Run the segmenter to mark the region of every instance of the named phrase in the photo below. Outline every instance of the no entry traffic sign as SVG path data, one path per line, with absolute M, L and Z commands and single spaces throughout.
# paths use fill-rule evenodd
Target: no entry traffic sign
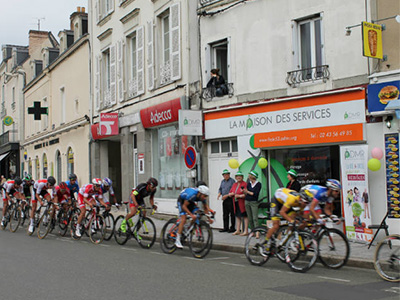
M 196 158 L 197 154 L 195 148 L 191 146 L 190 146 L 186 149 L 184 158 L 187 168 L 191 169 L 195 166 L 196 162 Z

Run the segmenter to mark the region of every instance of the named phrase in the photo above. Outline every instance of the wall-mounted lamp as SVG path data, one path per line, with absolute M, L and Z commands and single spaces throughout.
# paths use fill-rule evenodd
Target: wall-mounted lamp
M 392 116 L 387 116 L 385 120 L 385 123 L 388 129 L 390 129 L 392 125 L 391 122 L 393 118 Z
M 393 16 L 376 20 L 373 20 L 370 22 L 374 23 L 379 22 L 390 19 L 395 19 L 397 23 L 400 23 L 400 15 L 397 15 Z M 357 27 L 363 25 L 361 24 L 356 24 L 358 25 L 354 25 L 345 27 L 346 30 L 345 33 L 346 36 L 350 36 L 352 31 L 351 30 L 352 28 Z M 381 24 L 382 28 L 382 30 L 384 30 L 386 29 L 386 25 L 385 24 Z

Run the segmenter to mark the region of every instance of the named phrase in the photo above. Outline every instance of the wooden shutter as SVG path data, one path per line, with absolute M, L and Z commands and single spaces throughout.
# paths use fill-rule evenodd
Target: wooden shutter
M 203 87 L 205 88 L 211 76 L 210 70 L 212 69 L 211 62 L 211 47 L 208 43 L 205 48 L 205 61 L 204 70 Z
M 112 105 L 116 103 L 116 97 L 117 99 L 116 90 L 116 47 L 117 46 L 114 45 L 110 46 L 110 104 Z
M 94 3 L 95 7 L 94 12 L 96 18 L 96 22 L 97 24 L 100 20 L 100 7 L 101 3 L 100 5 L 100 0 L 95 0 L 95 5 Z
M 144 26 L 139 26 L 136 32 L 137 50 L 137 94 L 139 95 L 144 93 Z
M 124 53 L 123 49 L 124 45 L 123 40 L 122 38 L 121 40 L 117 42 L 117 79 L 118 97 L 118 101 L 120 102 L 124 101 L 124 82 L 123 57 Z
M 96 109 L 98 110 L 100 109 L 101 101 L 101 94 L 100 77 L 101 59 L 101 55 L 97 55 L 96 57 L 95 70 L 95 101 Z
M 153 90 L 154 88 L 154 45 L 153 26 L 153 22 L 151 22 L 153 21 L 147 22 L 147 33 L 148 37 L 147 42 L 147 60 L 148 86 L 148 90 Z
M 171 58 L 171 80 L 177 80 L 181 78 L 181 52 L 180 48 L 181 48 L 180 25 L 180 3 L 176 3 L 171 6 L 170 9 L 171 26 L 170 31 Z

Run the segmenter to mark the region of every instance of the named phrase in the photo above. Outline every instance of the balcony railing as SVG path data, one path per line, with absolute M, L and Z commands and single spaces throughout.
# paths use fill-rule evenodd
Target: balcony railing
M 323 80 L 321 81 L 326 82 L 328 80 L 330 76 L 329 67 L 328 65 L 323 65 L 315 67 L 297 70 L 288 72 L 287 75 L 286 80 L 287 84 L 293 87 L 297 87 L 300 83 L 309 82 L 313 82 L 319 80 Z
M 211 101 L 215 98 L 222 98 L 226 96 L 228 96 L 230 99 L 234 94 L 234 92 L 233 83 L 226 83 L 228 90 L 227 94 L 219 95 L 217 97 L 217 89 L 214 87 L 203 88 L 202 93 L 202 98 L 206 101 Z
M 18 142 L 18 130 L 10 130 L 0 135 L 0 146 L 2 146 L 6 144 L 14 142 Z

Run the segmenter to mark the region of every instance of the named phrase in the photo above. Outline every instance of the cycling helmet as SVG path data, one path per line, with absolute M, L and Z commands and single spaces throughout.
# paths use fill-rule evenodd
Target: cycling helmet
M 102 184 L 102 180 L 99 178 L 93 178 L 92 180 L 92 184 L 96 186 L 100 186 Z
M 47 182 L 52 186 L 54 186 L 56 184 L 56 180 L 53 176 L 49 176 L 47 179 Z
M 331 190 L 335 190 L 340 191 L 341 189 L 341 185 L 340 181 L 339 181 L 335 179 L 327 179 L 326 186 L 327 187 L 333 189 Z
M 157 179 L 156 179 L 152 177 L 150 177 L 147 182 L 147 184 L 151 184 L 153 187 L 157 187 L 158 186 L 158 182 Z
M 196 187 L 198 187 L 202 185 L 204 186 L 208 186 L 207 185 L 204 181 L 199 181 L 196 183 Z
M 61 182 L 59 185 L 59 188 L 63 190 L 66 190 L 68 187 L 66 183 L 65 182 Z
M 102 182 L 104 187 L 112 186 L 112 183 L 111 178 L 110 180 L 107 176 L 106 178 L 104 178 Z
M 32 180 L 32 176 L 30 174 L 26 174 L 23 180 L 27 182 L 33 181 Z
M 70 174 L 69 175 L 69 179 L 72 180 L 77 180 L 77 176 L 73 173 L 72 173 Z
M 314 197 L 312 193 L 307 189 L 302 188 L 299 194 L 300 194 L 300 197 L 302 201 L 308 204 L 309 203 L 313 200 Z
M 209 189 L 208 187 L 204 185 L 200 185 L 198 188 L 198 191 L 202 194 L 208 196 L 209 196 Z
M 16 176 L 14 179 L 14 184 L 19 185 L 23 184 L 22 183 L 22 179 L 20 177 Z

